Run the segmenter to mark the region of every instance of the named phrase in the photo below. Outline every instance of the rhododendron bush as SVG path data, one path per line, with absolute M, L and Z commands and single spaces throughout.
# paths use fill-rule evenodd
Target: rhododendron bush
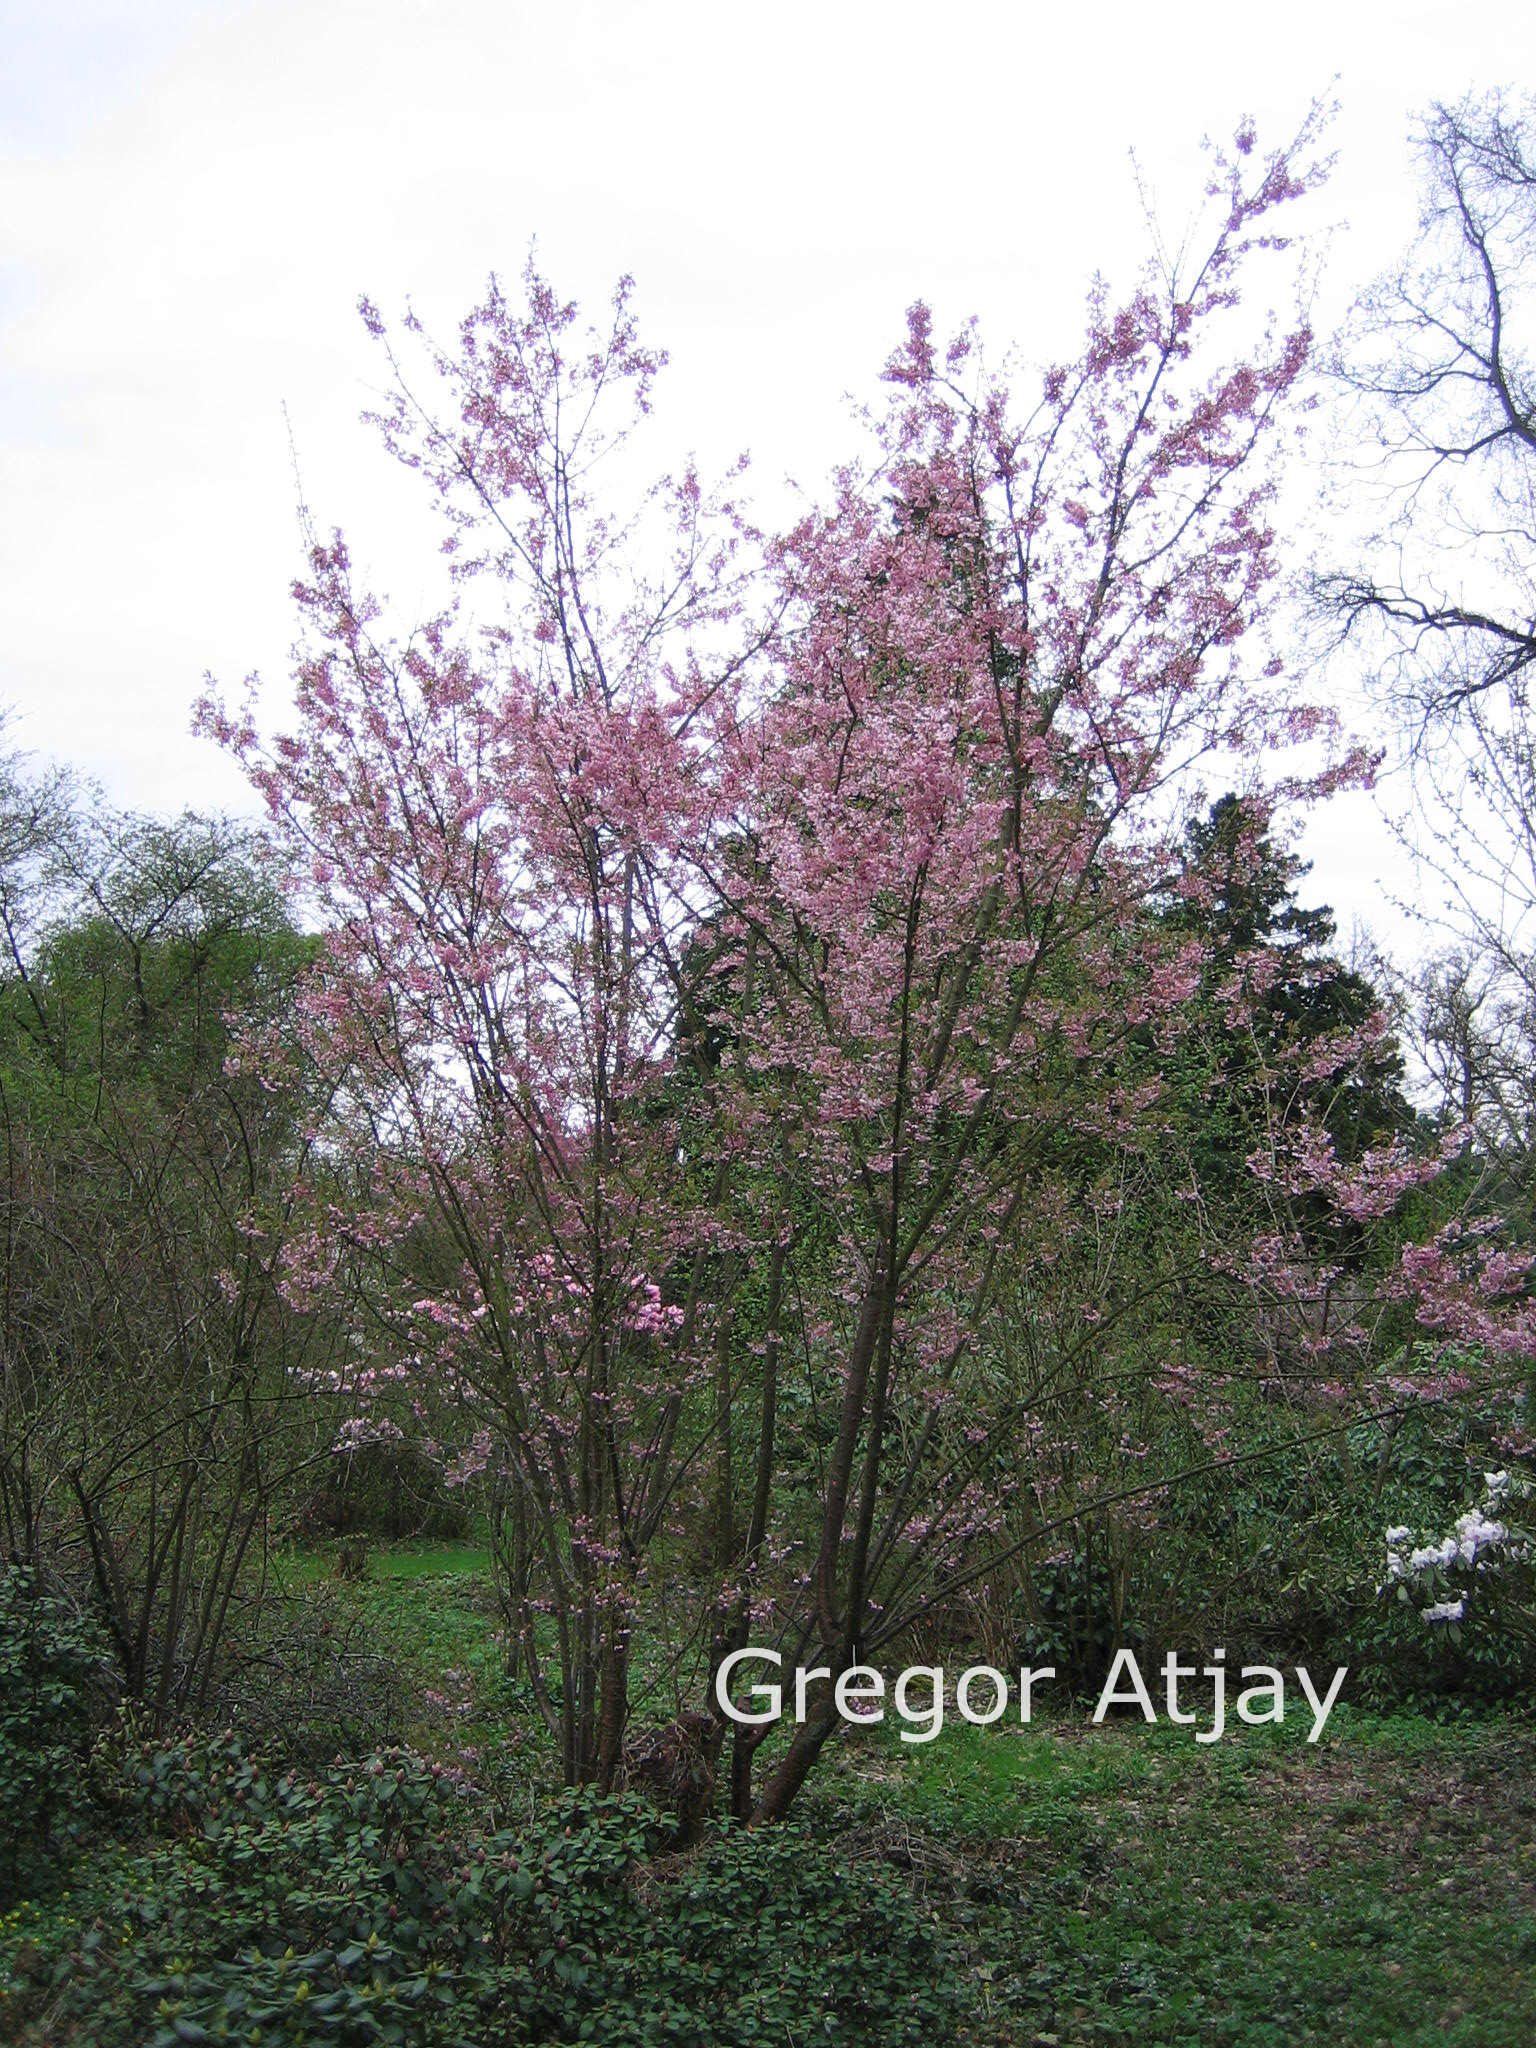
M 750 1638 L 827 1670 L 790 1742 L 754 1784 L 753 1729 L 734 1729 L 730 1801 L 739 1813 L 783 1813 L 834 1727 L 830 1682 L 1039 1531 L 1049 1403 L 1124 1307 L 1116 1218 L 1149 1179 L 1205 1212 L 1168 1091 L 1211 961 L 1183 836 L 1211 781 L 1245 790 L 1242 852 L 1287 808 L 1370 770 L 1282 668 L 1262 630 L 1276 571 L 1273 484 L 1311 346 L 1304 318 L 1266 326 L 1239 297 L 1250 266 L 1285 266 L 1284 218 L 1318 177 L 1313 133 L 1265 160 L 1246 131 L 1214 164 L 1203 251 L 1158 259 L 1124 305 L 1095 289 L 1081 356 L 1039 378 L 1001 378 L 969 329 L 944 347 L 917 306 L 855 460 L 792 531 L 771 538 L 690 470 L 619 503 L 662 359 L 640 342 L 626 283 L 597 335 L 530 268 L 519 301 L 494 288 L 448 349 L 363 307 L 391 371 L 381 431 L 441 513 L 454 601 L 402 638 L 358 579 L 344 540 L 315 538 L 297 596 L 304 635 L 292 729 L 264 740 L 255 707 L 207 699 L 203 722 L 246 762 L 324 924 L 327 948 L 303 1001 L 303 1030 L 337 1081 L 304 1238 L 283 1266 L 290 1300 L 319 1300 L 360 1250 L 372 1264 L 353 1387 L 361 1429 L 390 1373 L 460 1481 L 485 1491 L 520 1662 L 571 1780 L 613 1782 L 620 1767 L 638 1624 L 709 1672 Z M 1298 1202 L 1368 1226 L 1436 1167 L 1404 1140 L 1342 1159 L 1312 1109 L 1325 1083 L 1373 1057 L 1380 1019 L 1289 1074 L 1273 1046 L 1266 1101 L 1294 1100 L 1253 1154 L 1271 1228 L 1222 1250 L 1231 1286 L 1291 1304 L 1317 1290 L 1325 1255 Z M 1480 1253 L 1443 1240 L 1402 1265 L 1398 1290 L 1467 1336 L 1450 1270 L 1470 1257 L 1491 1313 L 1510 1295 Z M 1007 1369 L 1009 1315 L 1053 1328 L 1042 1380 Z M 1248 1016 L 1262 949 L 1228 967 L 1232 1036 Z M 1370 1342 L 1338 1369 L 1358 1387 Z

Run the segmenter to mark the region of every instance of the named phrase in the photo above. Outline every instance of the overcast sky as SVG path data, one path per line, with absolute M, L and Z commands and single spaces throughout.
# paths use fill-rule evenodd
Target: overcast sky
M 1128 281 L 1143 249 L 1132 147 L 1175 236 L 1200 191 L 1199 141 L 1255 116 L 1262 145 L 1287 138 L 1315 96 L 1338 94 L 1337 170 L 1315 220 L 1336 222 L 1321 312 L 1332 319 L 1411 233 L 1415 204 L 1405 138 L 1430 98 L 1536 78 L 1536 7 L 1495 0 L 1477 10 L 1416 4 L 1065 6 L 850 4 L 523 4 L 473 0 L 0 0 L 0 691 L 29 747 L 77 762 L 124 804 L 246 807 L 244 784 L 212 748 L 188 735 L 189 705 L 207 669 L 231 686 L 258 667 L 274 699 L 285 695 L 297 544 L 292 443 L 316 519 L 345 526 L 403 613 L 430 587 L 430 537 L 409 484 L 356 419 L 379 369 L 354 310 L 364 290 L 390 315 L 409 297 L 430 326 L 446 332 L 496 271 L 515 278 L 533 238 L 556 289 L 597 307 L 621 271 L 634 273 L 644 331 L 672 357 L 659 394 L 658 457 L 696 449 L 706 470 L 748 447 L 765 499 L 791 475 L 813 490 L 849 440 L 847 394 L 868 395 L 912 298 L 926 296 L 946 329 L 975 311 L 990 345 L 1042 359 L 1071 348 L 1092 270 Z M 1317 894 L 1382 926 L 1387 837 L 1357 799 L 1310 831 Z

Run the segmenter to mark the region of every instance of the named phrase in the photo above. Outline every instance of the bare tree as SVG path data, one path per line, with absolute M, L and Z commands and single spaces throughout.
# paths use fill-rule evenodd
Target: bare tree
M 9 1554 L 44 1564 L 99 1609 L 117 1653 L 125 1688 L 158 1722 L 209 1697 L 229 1642 L 252 1617 L 264 1584 L 269 1513 L 325 1426 L 302 1371 L 338 1334 L 286 1308 L 272 1265 L 287 1223 L 282 1193 L 302 1159 L 300 1092 L 261 1084 L 230 1057 L 232 1026 L 279 1018 L 310 945 L 288 922 L 256 841 L 219 821 L 124 819 L 68 803 L 68 790 L 12 761 L 0 763 L 0 904 L 9 957 L 0 976 L 0 1536 Z
M 1444 1085 L 1446 1107 L 1477 1121 L 1487 1142 L 1505 1155 L 1526 1148 L 1530 1023 L 1536 1012 L 1536 747 L 1530 691 L 1536 671 L 1536 368 L 1531 351 L 1536 280 L 1536 101 L 1495 94 L 1432 107 L 1415 138 L 1422 198 L 1418 233 L 1403 262 L 1360 300 L 1337 359 L 1357 429 L 1345 484 L 1354 506 L 1373 494 L 1385 517 L 1352 566 L 1318 574 L 1311 594 L 1334 634 L 1365 656 L 1403 744 L 1415 802 L 1400 831 L 1441 890 L 1457 953 L 1427 969 L 1421 1030 L 1429 1068 Z

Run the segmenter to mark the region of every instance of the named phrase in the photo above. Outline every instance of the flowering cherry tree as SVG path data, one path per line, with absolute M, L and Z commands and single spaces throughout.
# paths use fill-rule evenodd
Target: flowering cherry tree
M 1214 184 L 1219 221 L 1202 260 L 1159 267 L 1122 309 L 1095 294 L 1082 358 L 1051 373 L 1026 411 L 985 367 L 971 333 L 940 350 L 920 306 L 890 364 L 876 459 L 773 551 L 785 612 L 774 692 L 732 741 L 731 785 L 746 829 L 708 878 L 753 989 L 748 1096 L 774 1104 L 762 1123 L 764 1173 L 785 1149 L 824 1217 L 833 1282 L 811 1340 L 836 1358 L 836 1431 L 821 1478 L 818 1533 L 792 1632 L 829 1674 L 755 1809 L 782 1812 L 835 1724 L 830 1680 L 891 1641 L 996 1543 L 1002 1504 L 985 1476 L 1002 1430 L 1019 1426 L 978 1369 L 978 1339 L 1002 1280 L 1050 1241 L 1071 1154 L 1098 1142 L 1133 1154 L 1154 1142 L 1164 1087 L 1155 1067 L 1127 1056 L 1133 1036 L 1170 1043 L 1201 972 L 1200 946 L 1146 913 L 1177 874 L 1180 833 L 1202 762 L 1251 779 L 1259 751 L 1333 735 L 1253 641 L 1274 566 L 1266 454 L 1308 356 L 1306 327 L 1264 336 L 1241 362 L 1214 353 L 1243 262 L 1310 180 L 1298 156 L 1275 157 L 1248 179 L 1249 135 Z M 1364 770 L 1343 754 L 1310 787 Z
M 752 1728 L 735 1730 L 730 1801 L 739 1814 L 782 1815 L 835 1727 L 833 1682 L 908 1628 L 1000 1542 L 1007 1499 L 995 1452 L 1027 1425 L 981 1341 L 1003 1293 L 1070 1229 L 1076 1152 L 1144 1156 L 1166 1116 L 1157 1054 L 1176 1043 L 1204 960 L 1199 937 L 1149 910 L 1183 885 L 1179 846 L 1208 762 L 1250 791 L 1256 819 L 1368 771 L 1263 642 L 1275 460 L 1311 345 L 1304 319 L 1270 328 L 1239 303 L 1241 276 L 1318 174 L 1311 125 L 1291 150 L 1261 160 L 1248 130 L 1214 163 L 1205 248 L 1159 259 L 1123 307 L 1094 290 L 1083 352 L 1021 401 L 967 332 L 942 349 L 921 306 L 889 366 L 868 460 L 838 472 L 828 503 L 771 543 L 689 471 L 613 509 L 661 359 L 641 345 L 622 286 L 606 333 L 590 336 L 531 270 L 518 307 L 495 289 L 444 351 L 406 322 L 410 356 L 363 307 L 392 367 L 384 437 L 435 496 L 458 599 L 407 638 L 390 637 L 340 538 L 315 539 L 296 596 L 305 627 L 294 730 L 265 743 L 254 710 L 206 700 L 204 724 L 243 758 L 325 919 L 328 947 L 304 1003 L 304 1027 L 344 1071 L 326 1156 L 355 1159 L 359 1201 L 323 1200 L 288 1285 L 323 1290 L 345 1241 L 373 1252 L 379 1346 L 466 1412 L 453 1470 L 495 1487 L 517 1652 L 571 1780 L 611 1782 L 621 1767 L 634 1623 L 688 1603 L 708 1668 L 764 1630 L 822 1667 L 791 1741 L 755 1790 Z M 1306 771 L 1264 773 L 1294 743 L 1306 743 Z
M 381 425 L 388 444 L 435 492 L 458 586 L 494 585 L 498 614 L 473 635 L 454 605 L 401 641 L 385 634 L 378 602 L 357 587 L 344 541 L 315 539 L 295 596 L 306 631 L 294 731 L 263 749 L 252 713 L 205 704 L 206 726 L 244 759 L 326 921 L 327 953 L 303 1009 L 306 1028 L 348 1076 L 334 1139 L 365 1175 L 358 1205 L 323 1207 L 289 1282 L 301 1294 L 326 1286 L 343 1240 L 361 1238 L 379 1260 L 384 1348 L 463 1397 L 475 1422 L 452 1470 L 460 1480 L 490 1465 L 509 1500 L 505 1562 L 520 1653 L 571 1780 L 612 1779 L 623 1731 L 629 1629 L 638 1571 L 662 1515 L 700 1330 L 698 1292 L 674 1301 L 693 1226 L 646 1090 L 666 1056 L 676 1008 L 674 961 L 695 911 L 686 894 L 692 833 L 709 830 L 700 721 L 732 667 L 704 670 L 696 651 L 736 615 L 743 528 L 689 476 L 648 492 L 636 512 L 664 534 L 652 576 L 635 569 L 629 528 L 593 503 L 593 478 L 645 414 L 660 359 L 639 345 L 623 284 L 606 334 L 587 336 L 531 269 L 517 309 L 494 287 L 447 356 L 406 323 L 455 404 L 446 426 L 418 401 L 372 306 L 363 316 L 390 356 L 396 383 Z M 377 1385 L 377 1367 L 358 1362 L 359 1394 Z

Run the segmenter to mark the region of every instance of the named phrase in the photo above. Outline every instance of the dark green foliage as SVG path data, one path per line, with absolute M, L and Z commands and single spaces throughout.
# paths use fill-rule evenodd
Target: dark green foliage
M 1242 1192 L 1246 1159 L 1258 1141 L 1265 1115 L 1287 1125 L 1304 1116 L 1322 1123 L 1342 1163 L 1414 1129 L 1418 1119 L 1403 1093 L 1404 1063 L 1395 1042 L 1387 1039 L 1336 1075 L 1301 1081 L 1306 1053 L 1332 1037 L 1367 1029 L 1384 1004 L 1366 977 L 1342 965 L 1333 952 L 1337 926 L 1328 907 L 1304 908 L 1295 893 L 1306 867 L 1277 848 L 1241 799 L 1228 795 L 1186 834 L 1186 894 L 1167 915 L 1172 928 L 1200 935 L 1210 951 L 1196 1007 L 1202 1023 L 1193 1055 L 1185 1054 L 1179 1079 L 1191 1120 L 1191 1156 L 1207 1194 Z M 1314 1223 L 1327 1212 L 1314 1203 Z
M 1120 1646 L 1139 1648 L 1144 1637 L 1136 1620 L 1116 1612 L 1114 1577 L 1104 1558 L 1076 1549 L 1069 1557 L 1033 1568 L 1032 1614 L 1020 1602 L 1021 1620 L 1015 1644 L 1016 1663 L 1054 1670 L 1060 1683 L 1078 1693 L 1099 1688 Z
M 1231 1413 L 1247 1456 L 1227 1468 L 1206 1468 L 1170 1490 L 1151 1525 L 1117 1535 L 1105 1518 L 1082 1517 L 1083 1540 L 1069 1553 L 1037 1566 L 1012 1592 L 1012 1661 L 1055 1668 L 1059 1684 L 1080 1697 L 1098 1692 L 1115 1650 L 1124 1645 L 1156 1664 L 1167 1651 L 1225 1646 L 1230 1659 L 1349 1666 L 1348 1697 L 1386 1711 L 1403 1705 L 1444 1715 L 1525 1703 L 1536 1689 L 1536 1659 L 1518 1562 L 1480 1573 L 1467 1625 L 1433 1628 L 1385 1580 L 1387 1528 L 1400 1523 L 1436 1538 L 1450 1530 L 1479 1489 L 1482 1472 L 1502 1462 L 1496 1439 L 1507 1418 L 1474 1408 L 1411 1406 L 1405 1412 L 1316 1434 L 1294 1434 L 1285 1413 L 1241 1391 Z
M 673 2043 L 715 2048 L 766 2041 L 893 2044 L 946 2039 L 954 2004 L 938 1934 L 905 1889 L 867 1867 L 843 1868 L 828 1849 L 793 1831 L 723 1832 L 692 1857 L 667 1857 L 671 1826 L 640 1800 L 570 1794 L 518 1831 L 491 1828 L 484 1806 L 445 1770 L 401 1749 L 308 1776 L 273 1772 L 232 1737 L 146 1746 L 130 1760 L 131 1798 L 155 1831 L 147 1848 L 124 1867 L 117 1895 L 77 1948 L 65 2001 L 88 2020 L 99 2048 L 148 2040 L 152 2048 L 205 2040 L 324 2043 Z
M 1445 1534 L 1479 1491 L 1480 1473 L 1501 1461 L 1493 1441 L 1502 1418 L 1473 1410 L 1440 1415 L 1417 1409 L 1406 1415 L 1384 1447 L 1379 1428 L 1353 1432 L 1362 1447 L 1382 1456 L 1385 1481 L 1380 1494 L 1379 1526 L 1372 1530 L 1374 1573 L 1362 1575 L 1359 1597 L 1347 1623 L 1339 1655 L 1348 1654 L 1359 1675 L 1358 1696 L 1368 1704 L 1389 1708 L 1408 1707 L 1446 1719 L 1481 1714 L 1496 1706 L 1528 1707 L 1536 1694 L 1536 1645 L 1516 1594 L 1528 1582 L 1529 1563 L 1504 1555 L 1476 1574 L 1468 1621 L 1463 1626 L 1426 1625 L 1415 1602 L 1389 1581 L 1372 1598 L 1372 1584 L 1382 1578 L 1383 1530 L 1401 1524 L 1438 1536 Z M 1457 1589 L 1444 1581 L 1433 1595 L 1441 1598 Z
M 0 1904 L 8 1903 L 19 1885 L 71 1829 L 84 1802 L 84 1769 L 91 1736 L 107 1689 L 107 1646 L 99 1628 L 67 1599 L 47 1589 L 33 1566 L 12 1564 L 0 1576 Z

